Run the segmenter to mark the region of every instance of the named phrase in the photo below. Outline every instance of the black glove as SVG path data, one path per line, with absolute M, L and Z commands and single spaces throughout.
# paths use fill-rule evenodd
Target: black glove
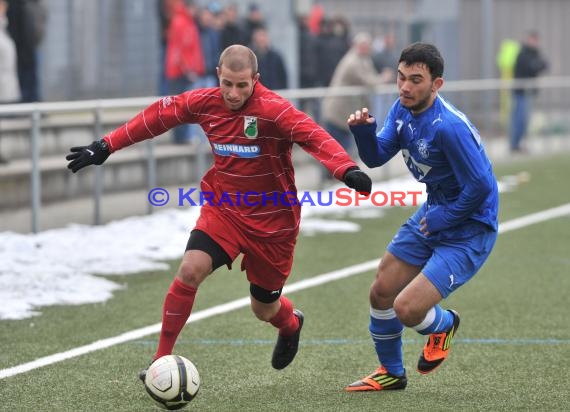
M 70 149 L 71 153 L 66 156 L 66 160 L 70 161 L 67 167 L 74 173 L 86 166 L 93 164 L 96 165 L 100 165 L 110 156 L 110 151 L 106 142 L 102 139 L 100 139 L 91 143 L 89 146 L 85 146 L 73 147 Z
M 346 185 L 351 188 L 360 193 L 365 194 L 371 194 L 372 182 L 368 175 L 357 168 L 352 168 L 347 171 L 344 176 L 343 180 Z

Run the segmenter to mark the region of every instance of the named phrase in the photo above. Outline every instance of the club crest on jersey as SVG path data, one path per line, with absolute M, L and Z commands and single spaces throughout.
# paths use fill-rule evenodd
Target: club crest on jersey
M 246 137 L 250 139 L 254 139 L 257 138 L 258 134 L 258 128 L 257 117 L 249 116 L 244 116 L 244 133 Z
M 173 100 L 174 99 L 170 96 L 165 96 L 167 97 L 163 97 L 161 100 L 162 107 L 165 108 L 171 104 L 172 104 Z
M 427 159 L 429 156 L 429 152 L 427 144 L 425 140 L 423 139 L 421 139 L 417 141 L 417 148 L 419 153 L 422 158 Z

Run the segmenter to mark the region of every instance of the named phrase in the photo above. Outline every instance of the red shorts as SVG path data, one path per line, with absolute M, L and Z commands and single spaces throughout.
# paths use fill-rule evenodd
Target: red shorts
M 233 262 L 241 252 L 244 255 L 242 259 L 241 270 L 246 272 L 248 281 L 264 289 L 271 291 L 277 290 L 283 287 L 291 271 L 296 238 L 286 239 L 278 242 L 249 235 L 239 228 L 227 218 L 219 208 L 203 206 L 195 228 L 204 232 L 220 245 Z

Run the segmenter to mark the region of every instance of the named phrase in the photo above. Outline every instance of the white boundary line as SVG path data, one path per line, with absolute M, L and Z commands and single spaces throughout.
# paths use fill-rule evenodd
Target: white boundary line
M 161 328 L 161 322 L 153 325 L 127 332 L 117 336 L 101 340 L 63 352 L 36 359 L 36 360 L 5 369 L 0 370 L 0 380 L 5 378 L 15 376 L 33 370 L 92 352 L 104 349 L 123 343 L 141 338 L 152 334 L 159 333 Z M 376 268 L 379 262 L 379 258 L 296 282 L 283 288 L 285 293 L 291 293 L 310 288 L 365 272 Z M 516 230 L 527 226 L 570 214 L 570 203 L 561 206 L 532 214 L 508 221 L 499 226 L 499 233 L 504 233 L 512 230 Z M 250 301 L 249 297 L 245 297 L 207 309 L 192 313 L 187 323 L 191 323 L 214 316 L 230 312 L 249 305 Z

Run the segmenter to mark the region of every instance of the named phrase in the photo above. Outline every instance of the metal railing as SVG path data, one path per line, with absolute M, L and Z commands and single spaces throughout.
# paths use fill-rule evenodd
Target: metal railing
M 87 112 L 93 113 L 93 131 L 94 139 L 102 138 L 103 122 L 103 111 L 117 109 L 142 109 L 161 97 L 152 97 L 62 102 L 47 102 L 4 105 L 0 106 L 0 117 L 13 116 L 29 116 L 31 123 L 30 133 L 31 145 L 30 153 L 31 163 L 30 175 L 31 185 L 31 230 L 35 233 L 40 230 L 41 206 L 41 195 L 42 191 L 40 163 L 41 127 L 42 116 L 49 114 Z M 455 92 L 486 92 L 510 90 L 514 88 L 563 89 L 570 89 L 570 76 L 563 77 L 543 77 L 536 80 L 514 81 L 495 79 L 452 81 L 446 82 L 442 90 L 444 93 Z M 280 95 L 293 101 L 298 101 L 306 99 L 321 99 L 326 96 L 391 95 L 398 93 L 395 84 L 377 86 L 376 88 L 354 87 L 295 89 L 277 91 Z M 98 225 L 101 221 L 101 199 L 103 191 L 102 168 L 95 168 L 94 201 L 94 223 Z M 147 140 L 147 184 L 149 188 L 154 187 L 156 182 L 156 163 L 153 140 Z M 496 108 L 489 104 L 489 99 L 484 99 L 483 110 L 496 111 Z M 149 203 L 148 213 L 152 213 L 152 208 Z

